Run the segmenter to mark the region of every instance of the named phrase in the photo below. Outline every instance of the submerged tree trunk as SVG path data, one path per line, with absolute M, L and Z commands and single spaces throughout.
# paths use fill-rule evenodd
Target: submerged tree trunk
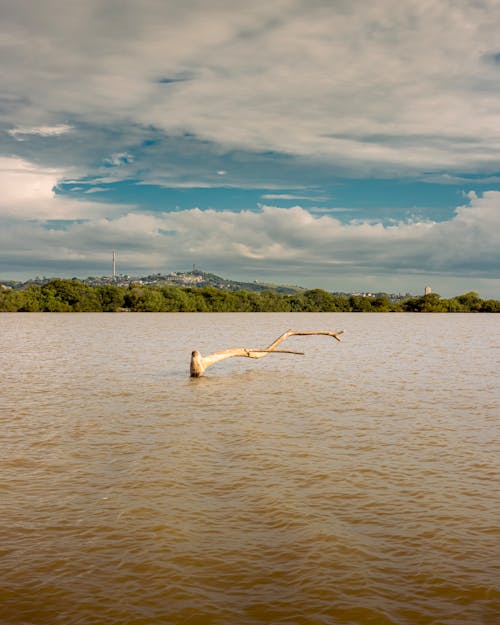
M 339 337 L 345 330 L 335 332 L 323 330 L 317 331 L 296 331 L 290 329 L 278 337 L 275 341 L 265 348 L 247 348 L 239 347 L 231 348 L 210 354 L 206 356 L 202 356 L 198 350 L 194 350 L 191 355 L 190 372 L 190 377 L 200 377 L 204 375 L 206 369 L 210 366 L 220 361 L 233 357 L 246 357 L 256 359 L 261 358 L 270 353 L 286 353 L 303 355 L 303 352 L 276 349 L 284 340 L 291 336 L 318 335 L 325 335 L 330 336 L 340 341 Z

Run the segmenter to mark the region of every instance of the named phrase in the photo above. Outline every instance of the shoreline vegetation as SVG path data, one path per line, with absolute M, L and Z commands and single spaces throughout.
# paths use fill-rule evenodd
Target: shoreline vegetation
M 228 291 L 210 286 L 201 287 L 136 285 L 124 286 L 109 285 L 91 286 L 76 280 L 54 279 L 41 286 L 32 284 L 22 290 L 6 289 L 0 290 L 0 312 L 415 312 L 462 313 L 467 312 L 500 313 L 500 300 L 482 299 L 473 291 L 447 299 L 441 298 L 439 294 L 433 293 L 415 297 L 411 296 L 395 302 L 384 294 L 373 297 L 354 295 L 338 295 L 319 289 L 290 294 L 267 290 L 257 292 L 245 290 Z

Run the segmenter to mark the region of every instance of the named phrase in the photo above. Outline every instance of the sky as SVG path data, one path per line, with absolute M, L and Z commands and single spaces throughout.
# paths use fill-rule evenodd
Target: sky
M 137 275 L 199 269 L 233 279 L 281 283 L 337 291 L 378 291 L 420 294 L 429 285 L 444 298 L 474 290 L 483 298 L 500 298 L 500 6 L 497 0 L 265 0 L 15 0 L 0 0 L 0 280 L 23 280 L 35 276 L 82 277 L 111 274 L 112 250 L 116 251 L 118 273 Z

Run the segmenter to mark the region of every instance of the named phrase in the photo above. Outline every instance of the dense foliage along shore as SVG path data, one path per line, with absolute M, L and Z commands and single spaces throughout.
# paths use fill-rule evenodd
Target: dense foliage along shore
M 257 292 L 243 290 L 230 292 L 212 287 L 145 286 L 134 285 L 125 287 L 112 285 L 90 286 L 75 280 L 54 279 L 42 286 L 31 285 L 23 290 L 0 290 L 0 312 L 219 312 L 500 312 L 500 300 L 482 300 L 474 291 L 448 299 L 443 299 L 436 293 L 412 297 L 394 303 L 385 295 L 375 297 L 336 295 L 320 289 L 309 290 L 302 293 L 284 294 L 270 290 Z

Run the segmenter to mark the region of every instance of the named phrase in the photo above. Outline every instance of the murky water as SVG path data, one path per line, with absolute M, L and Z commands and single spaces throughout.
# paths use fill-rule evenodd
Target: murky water
M 495 625 L 500 622 L 500 433 L 500 315 L 322 314 L 4 314 L 0 315 L 1 427 L 0 488 L 0 623 L 9 625 L 296 624 Z M 209 368 L 206 379 L 188 379 L 188 360 L 193 347 L 205 353 L 231 346 L 262 347 L 287 329 L 347 329 L 341 344 L 325 336 L 289 338 L 285 348 L 305 351 L 305 355 L 273 354 L 261 360 L 232 359 Z

